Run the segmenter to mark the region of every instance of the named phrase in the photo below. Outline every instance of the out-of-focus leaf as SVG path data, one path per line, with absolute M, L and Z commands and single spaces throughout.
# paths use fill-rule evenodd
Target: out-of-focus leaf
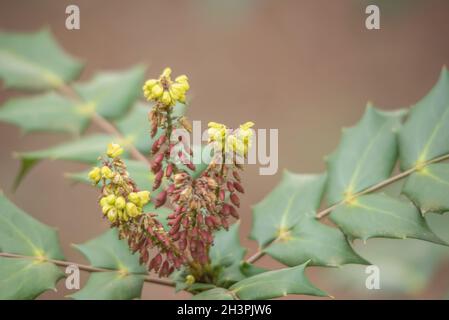
M 246 277 L 240 272 L 240 266 L 247 250 L 241 246 L 239 232 L 240 223 L 238 222 L 229 227 L 229 231 L 221 230 L 216 232 L 214 238 L 214 245 L 210 248 L 209 255 L 212 267 L 217 267 L 221 269 L 219 275 L 219 282 L 225 284 L 234 283 Z
M 400 121 L 405 113 L 403 110 L 392 112 L 379 111 L 368 104 L 364 115 L 360 122 L 354 127 L 344 130 L 341 141 L 336 151 L 327 159 L 328 173 L 327 199 L 330 204 L 338 202 L 356 193 L 389 177 L 396 162 L 397 156 L 397 141 L 396 132 L 400 126 Z
M 149 153 L 152 145 L 160 136 L 163 131 L 159 129 L 154 138 L 151 138 L 150 133 L 150 122 L 148 118 L 148 113 L 153 106 L 139 102 L 128 112 L 128 114 L 116 122 L 119 130 L 120 130 L 127 141 L 132 144 L 143 153 Z M 181 104 L 174 105 L 173 117 L 178 117 L 183 115 L 187 108 Z
M 100 155 L 104 154 L 107 148 L 107 144 L 113 141 L 121 142 L 108 135 L 97 134 L 88 136 L 61 144 L 47 149 L 29 152 L 18 153 L 17 157 L 21 159 L 21 168 L 15 182 L 16 188 L 29 171 L 39 162 L 44 159 L 55 160 L 63 160 L 76 161 L 90 163 L 95 163 Z
M 422 169 L 412 174 L 406 179 L 402 192 L 418 206 L 419 206 L 423 213 L 430 212 L 434 212 L 443 213 L 449 210 L 449 164 L 445 163 L 438 163 L 429 165 Z
M 236 262 L 240 263 L 246 253 L 246 249 L 241 246 L 239 233 L 239 229 L 240 223 L 236 222 L 230 227 L 228 231 L 223 229 L 214 233 L 214 245 L 210 248 L 209 255 L 213 266 L 228 266 L 233 264 Z
M 372 194 L 361 196 L 348 203 L 343 204 L 337 207 L 331 214 L 331 220 L 337 224 L 342 229 L 344 233 L 354 238 L 361 239 L 365 241 L 370 238 L 377 237 L 403 239 L 408 238 L 412 238 L 424 240 L 440 244 L 447 244 L 435 235 L 430 229 L 419 211 L 412 203 L 396 199 L 383 194 Z
M 243 280 L 238 282 L 228 289 L 233 292 L 233 294 L 244 300 L 266 299 L 270 299 L 285 296 L 291 294 L 322 296 L 328 296 L 326 293 L 315 287 L 314 287 L 306 277 L 304 271 L 307 263 L 294 267 L 265 272 Z
M 383 298 L 398 298 L 398 293 L 413 298 L 427 287 L 438 268 L 445 255 L 447 256 L 448 248 L 413 239 L 409 239 L 401 241 L 386 239 L 373 239 L 365 244 L 358 242 L 355 245 L 356 250 L 373 262 L 373 264 L 379 268 L 379 280 L 380 290 L 368 290 L 366 286 L 367 277 L 374 271 L 367 270 L 365 266 L 351 265 L 347 265 L 337 269 L 330 269 L 319 271 L 319 278 L 322 285 L 331 288 L 337 292 L 342 292 L 342 298 L 355 298 L 360 299 Z
M 355 253 L 343 234 L 337 229 L 323 224 L 315 219 L 315 210 L 319 207 L 326 179 L 325 175 L 302 175 L 285 172 L 281 183 L 260 203 L 254 207 L 254 225 L 252 235 L 258 239 L 259 245 L 264 245 L 266 241 L 259 241 L 259 239 L 269 239 L 265 237 L 271 234 L 271 239 L 278 238 L 263 250 L 272 257 L 289 266 L 294 266 L 302 264 L 310 260 L 310 265 L 327 266 L 338 266 L 349 263 L 355 263 L 366 264 L 367 262 Z
M 0 250 L 4 252 L 41 258 L 56 259 L 64 259 L 62 251 L 59 245 L 58 236 L 56 230 L 38 221 L 17 207 L 7 199 L 4 195 L 0 193 Z
M 56 88 L 76 78 L 79 74 L 82 68 L 82 63 L 65 53 L 56 42 L 49 30 L 45 29 L 34 33 L 24 33 L 0 32 L 0 77 L 4 82 L 5 87 L 11 87 L 23 89 L 31 89 L 36 90 Z
M 118 233 L 116 229 L 111 229 L 100 236 L 83 244 L 75 246 L 89 261 L 93 266 L 118 271 L 104 272 L 91 275 L 85 287 L 71 296 L 76 299 L 132 299 L 140 296 L 146 270 L 143 266 L 139 264 L 139 258 L 137 254 L 132 254 L 129 249 L 126 241 L 118 239 Z
M 447 69 L 443 67 L 439 80 L 426 96 L 418 102 L 412 107 L 408 118 L 399 133 L 400 161 L 402 170 L 404 170 L 421 165 L 426 161 L 447 153 L 449 153 L 449 73 Z
M 49 92 L 41 95 L 23 98 L 14 98 L 7 101 L 0 110 L 0 121 L 8 122 L 17 125 L 26 133 L 34 131 L 65 132 L 74 133 L 80 133 L 86 126 L 90 117 L 91 113 L 88 105 L 78 104 L 60 95 L 53 92 Z
M 104 72 L 97 75 L 89 82 L 76 84 L 74 87 L 75 91 L 89 104 L 93 105 L 96 112 L 107 118 L 116 118 L 122 116 L 134 103 L 141 94 L 141 90 L 144 79 L 145 67 L 139 65 L 127 70 L 111 72 Z
M 0 251 L 3 252 L 27 256 L 31 258 L 12 258 L 0 257 L 0 299 L 33 299 L 45 291 L 50 289 L 54 289 L 56 282 L 64 275 L 54 264 L 44 261 L 47 259 L 64 259 L 62 251 L 60 247 L 56 230 L 38 221 L 24 212 L 13 204 L 2 194 L 0 194 Z

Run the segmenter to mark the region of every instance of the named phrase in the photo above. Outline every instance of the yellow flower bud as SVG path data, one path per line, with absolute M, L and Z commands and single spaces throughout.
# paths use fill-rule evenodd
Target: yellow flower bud
M 172 71 L 171 68 L 168 67 L 164 69 L 162 74 L 161 77 L 170 77 Z
M 99 167 L 95 167 L 89 172 L 88 176 L 91 181 L 95 183 L 95 184 L 99 182 L 101 178 L 101 172 Z
M 101 207 L 105 207 L 103 206 L 108 205 L 107 201 L 107 197 L 103 197 L 99 200 L 101 201 L 99 202 Z
M 153 86 L 157 84 L 158 81 L 155 79 L 150 79 L 145 82 L 144 88 L 148 90 L 151 90 Z
M 113 173 L 111 169 L 107 166 L 103 166 L 101 169 L 101 174 L 103 178 L 110 179 L 113 177 Z
M 128 215 L 125 211 L 121 210 L 119 212 L 120 219 L 125 220 L 123 221 L 127 221 L 129 220 L 129 216 Z
M 162 95 L 161 101 L 166 105 L 170 105 L 172 100 L 169 92 L 168 91 L 164 91 Z
M 110 222 L 113 223 L 116 221 L 118 214 L 116 210 L 114 209 L 112 209 L 107 212 L 107 217 Z
M 115 158 L 121 155 L 124 151 L 119 144 L 113 143 L 109 143 L 108 145 L 107 152 L 107 156 L 111 158 Z
M 139 210 L 137 206 L 133 203 L 132 202 L 128 202 L 127 204 L 126 202 L 126 210 L 125 212 L 131 217 L 137 217 L 135 216 L 139 215 Z
M 124 197 L 121 196 L 119 197 L 115 200 L 115 207 L 118 209 L 124 209 L 126 204 L 126 201 Z
M 140 206 L 140 196 L 135 192 L 131 192 L 128 196 L 128 200 L 135 204 Z
M 112 206 L 108 204 L 102 206 L 102 210 L 103 214 L 107 214 L 112 208 L 113 210 L 113 206 Z
M 153 86 L 151 92 L 154 97 L 154 98 L 158 98 L 162 95 L 164 91 L 162 86 L 159 84 L 157 84 Z
M 177 77 L 176 76 L 175 82 L 180 82 L 180 83 L 182 82 L 187 83 L 188 81 L 188 77 L 185 75 L 181 75 Z
M 185 283 L 190 286 L 191 285 L 195 283 L 195 277 L 193 275 L 189 274 L 190 275 L 187 275 L 185 279 Z
M 109 194 L 106 198 L 106 200 L 107 204 L 112 205 L 114 205 L 115 204 L 116 196 L 112 194 L 110 196 Z
M 137 193 L 137 194 L 140 200 L 140 206 L 143 206 L 147 204 L 150 200 L 150 192 L 148 191 L 141 191 Z

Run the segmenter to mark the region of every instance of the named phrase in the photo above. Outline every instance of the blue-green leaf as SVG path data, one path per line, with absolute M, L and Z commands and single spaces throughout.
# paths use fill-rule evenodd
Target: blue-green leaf
M 43 30 L 33 33 L 0 32 L 0 77 L 4 82 L 5 87 L 9 87 L 38 90 L 44 89 L 57 88 L 74 79 L 78 76 L 82 68 L 82 63 L 65 53 L 56 42 L 48 29 Z

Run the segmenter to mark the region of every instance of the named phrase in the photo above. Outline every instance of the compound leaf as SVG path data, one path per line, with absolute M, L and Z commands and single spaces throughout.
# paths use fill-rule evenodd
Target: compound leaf
M 5 87 L 10 87 L 22 89 L 27 89 L 40 90 L 44 89 L 57 88 L 77 77 L 82 69 L 82 63 L 65 53 L 56 42 L 49 30 L 45 29 L 34 33 L 12 33 L 0 32 L 0 78 L 4 80 Z

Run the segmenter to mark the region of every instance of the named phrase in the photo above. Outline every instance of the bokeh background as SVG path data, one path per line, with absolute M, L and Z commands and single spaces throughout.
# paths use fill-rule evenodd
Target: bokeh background
M 176 74 L 185 73 L 191 80 L 191 105 L 188 114 L 192 120 L 216 121 L 235 126 L 247 120 L 253 120 L 259 128 L 279 128 L 279 172 L 273 176 L 260 176 L 256 165 L 249 166 L 244 177 L 247 191 L 242 200 L 242 240 L 252 254 L 256 249 L 256 243 L 247 239 L 251 223 L 251 205 L 257 203 L 277 184 L 284 169 L 303 173 L 325 171 L 323 157 L 333 151 L 339 140 L 341 128 L 353 125 L 361 116 L 368 100 L 385 109 L 409 106 L 426 94 L 436 81 L 443 65 L 449 63 L 449 0 L 397 0 L 393 1 L 329 0 L 181 0 L 175 1 L 63 0 L 0 0 L 0 29 L 5 31 L 34 31 L 48 25 L 62 46 L 69 52 L 88 62 L 80 80 L 88 80 L 96 71 L 126 68 L 140 62 L 148 64 L 148 76 L 158 75 L 163 67 L 170 65 Z M 70 247 L 72 243 L 81 243 L 106 230 L 107 226 L 99 216 L 96 200 L 97 194 L 90 186 L 72 184 L 62 174 L 86 168 L 82 165 L 64 162 L 43 161 L 31 172 L 15 193 L 11 189 L 20 162 L 12 156 L 14 151 L 35 150 L 56 144 L 67 139 L 64 135 L 36 134 L 23 136 L 15 126 L 0 123 L 0 187 L 12 201 L 38 219 L 59 229 L 61 241 L 68 260 L 86 262 L 82 256 Z M 335 270 L 313 268 L 307 271 L 315 284 L 338 298 L 443 298 L 449 296 L 449 282 L 448 249 L 415 241 L 372 240 L 366 245 L 356 243 L 357 248 L 374 262 L 385 263 L 385 269 L 381 269 L 381 290 L 370 291 L 364 287 L 364 268 L 350 266 Z M 145 284 L 142 298 L 149 299 L 189 298 L 187 293 L 174 294 L 172 289 Z M 370 3 L 378 4 L 381 11 L 381 30 L 365 30 L 365 8 Z M 65 28 L 65 7 L 70 4 L 78 4 L 81 12 L 81 29 L 70 31 Z M 449 239 L 449 216 L 431 216 L 431 223 L 442 238 Z M 57 292 L 46 292 L 40 299 L 59 299 L 72 292 L 65 289 L 61 280 Z M 20 93 L 0 90 L 0 104 Z M 258 265 L 272 268 L 281 266 L 265 256 Z M 82 282 L 86 281 L 88 274 L 82 273 Z

